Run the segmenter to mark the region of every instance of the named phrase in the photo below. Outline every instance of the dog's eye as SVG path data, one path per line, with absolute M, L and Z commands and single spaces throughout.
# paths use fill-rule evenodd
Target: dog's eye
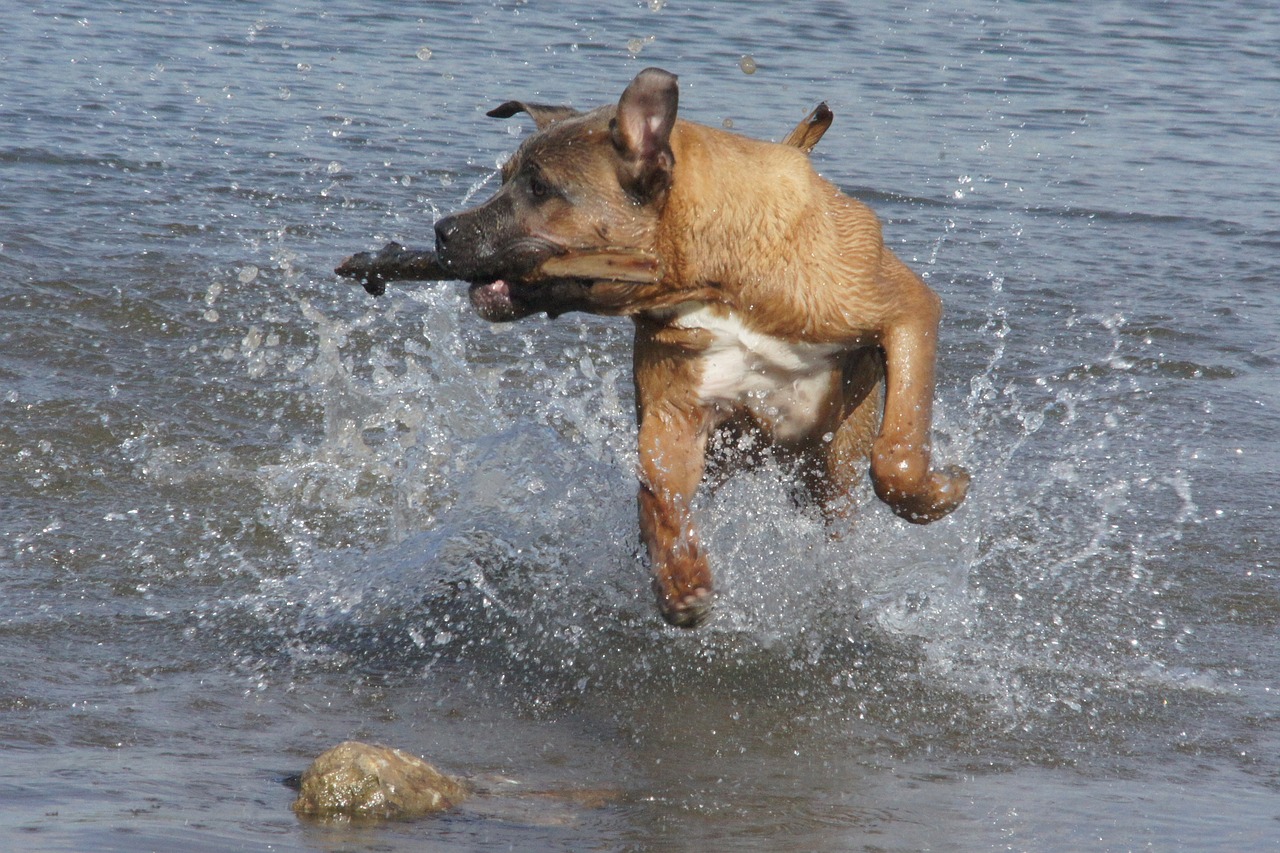
M 529 193 L 536 199 L 545 199 L 554 193 L 554 189 L 539 172 L 532 172 L 529 176 L 528 183 Z

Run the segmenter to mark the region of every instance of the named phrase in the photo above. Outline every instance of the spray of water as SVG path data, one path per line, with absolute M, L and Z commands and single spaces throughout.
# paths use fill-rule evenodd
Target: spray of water
M 937 411 L 935 455 L 976 472 L 972 496 L 956 515 L 922 529 L 896 519 L 863 487 L 856 519 L 836 531 L 791 499 L 791 472 L 778 463 L 741 473 L 701 496 L 696 513 L 719 583 L 716 619 L 695 633 L 668 629 L 655 613 L 635 528 L 629 332 L 626 322 L 581 318 L 490 327 L 470 315 L 460 294 L 447 288 L 402 289 L 362 312 L 299 296 L 294 319 L 308 334 L 288 363 L 290 405 L 310 414 L 313 431 L 293 437 L 278 457 L 241 471 L 259 495 L 255 522 L 285 547 L 255 589 L 221 607 L 250 615 L 265 632 L 261 655 L 281 654 L 291 665 L 356 666 L 412 671 L 446 667 L 476 668 L 522 682 L 542 703 L 656 682 L 737 682 L 785 672 L 793 691 L 825 684 L 839 713 L 868 713 L 866 694 L 893 696 L 903 678 L 1010 718 L 1081 707 L 1102 689 L 1152 680 L 1212 688 L 1199 674 L 1166 671 L 1160 654 L 1186 637 L 1160 602 L 1173 583 L 1161 573 L 1161 554 L 1198 515 L 1181 455 L 1192 451 L 1183 436 L 1152 444 L 1142 408 L 1161 372 L 1182 368 L 1132 359 L 1132 336 L 1123 315 L 1072 314 L 1063 324 L 1062 339 L 1089 338 L 1079 362 L 1029 361 L 1009 347 L 1018 334 L 1002 277 L 993 275 L 950 286 L 982 293 L 954 335 L 967 381 L 944 381 Z M 228 359 L 258 381 L 270 375 L 271 331 L 252 325 Z M 305 276 L 291 261 L 285 276 Z

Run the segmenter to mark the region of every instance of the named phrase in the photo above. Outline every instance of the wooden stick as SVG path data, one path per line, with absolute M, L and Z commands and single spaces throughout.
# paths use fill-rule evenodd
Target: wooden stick
M 368 293 L 375 296 L 384 295 L 387 281 L 445 281 L 453 278 L 439 265 L 435 252 L 411 250 L 396 242 L 390 242 L 376 253 L 362 252 L 346 258 L 334 271 L 340 276 L 357 279 Z
M 657 258 L 649 253 L 618 247 L 602 247 L 565 251 L 548 259 L 523 280 L 531 282 L 552 279 L 570 279 L 640 284 L 656 282 L 661 274 Z M 334 271 L 342 277 L 357 279 L 367 292 L 375 296 L 384 295 L 387 281 L 447 281 L 455 278 L 440 265 L 434 252 L 412 250 L 392 241 L 375 253 L 363 252 L 348 257 Z

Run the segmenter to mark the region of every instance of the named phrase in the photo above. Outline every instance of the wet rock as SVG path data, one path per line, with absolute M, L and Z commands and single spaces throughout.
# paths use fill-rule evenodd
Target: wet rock
M 423 760 L 397 749 L 378 745 L 347 741 L 322 753 L 301 776 L 299 794 L 292 809 L 300 815 L 327 817 L 382 818 L 414 818 L 449 809 L 466 799 L 470 792 L 464 784 L 440 772 Z

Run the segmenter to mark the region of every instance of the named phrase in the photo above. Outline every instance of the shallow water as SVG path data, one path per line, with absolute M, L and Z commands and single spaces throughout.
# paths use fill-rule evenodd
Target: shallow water
M 1280 257 L 1276 41 L 1280 16 L 1273 4 L 962 4 L 943 11 L 919 3 L 874 14 L 838 4 L 453 4 L 369 13 L 350 3 L 232 7 L 200 0 L 153 11 L 127 4 L 43 5 L 8 14 L 0 54 L 0 595 L 0 848 L 19 850 L 926 850 L 1264 850 L 1280 846 L 1280 684 L 1276 426 Z M 328 272 L 343 255 L 391 240 L 426 246 L 433 218 L 492 191 L 494 168 L 531 127 L 482 117 L 507 98 L 601 104 L 650 63 L 680 73 L 685 116 L 774 139 L 824 98 L 837 120 L 813 157 L 822 172 L 881 213 L 889 241 L 945 298 L 936 453 L 975 472 L 971 498 L 953 517 L 923 529 L 900 522 L 872 499 L 840 540 L 788 500 L 787 471 L 772 466 L 730 480 L 698 509 L 722 589 L 715 622 L 693 634 L 666 629 L 653 612 L 635 530 L 628 324 L 578 316 L 494 328 L 473 317 L 458 286 L 401 286 L 375 302 Z M 363 827 L 297 821 L 283 780 L 328 746 L 350 737 L 391 743 L 481 782 L 489 793 L 434 821 Z

